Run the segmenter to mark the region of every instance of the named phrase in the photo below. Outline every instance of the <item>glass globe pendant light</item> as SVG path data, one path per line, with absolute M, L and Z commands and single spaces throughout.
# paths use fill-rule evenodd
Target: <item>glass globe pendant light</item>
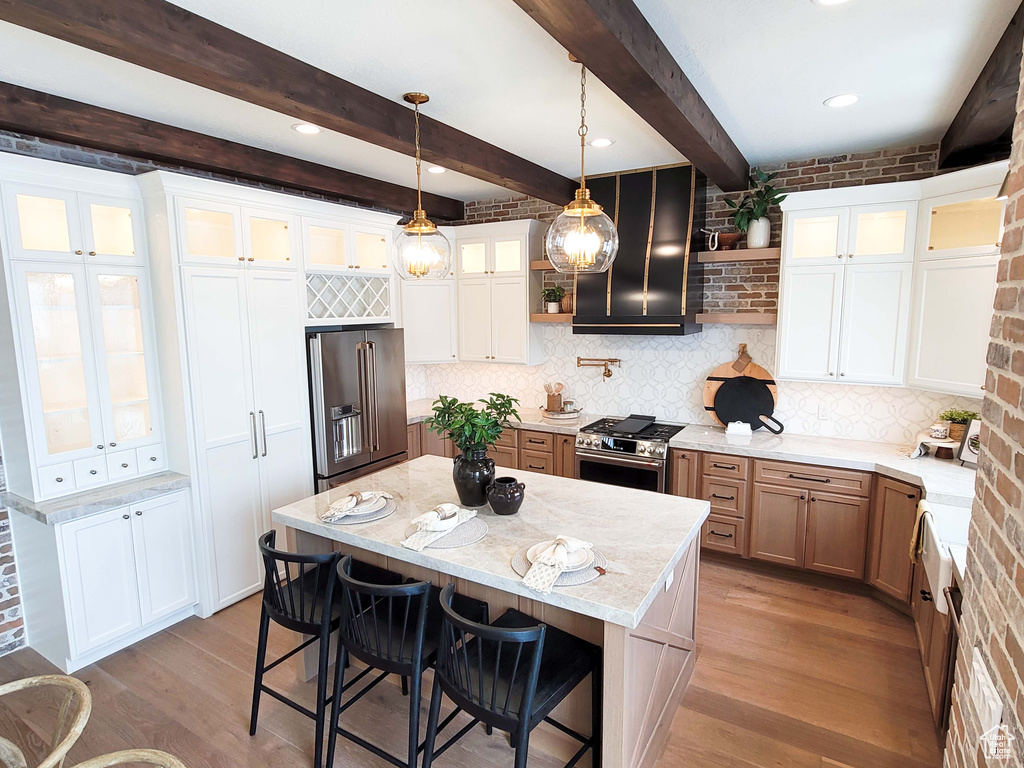
M 427 102 L 429 97 L 422 93 L 413 92 L 404 94 L 403 99 L 415 106 L 415 155 L 417 182 L 417 207 L 411 220 L 406 224 L 396 239 L 396 250 L 399 275 L 405 280 L 441 279 L 447 276 L 451 269 L 452 251 L 450 242 L 427 217 L 422 205 L 419 106 Z
M 619 245 L 619 238 L 614 222 L 592 198 L 586 186 L 585 165 L 585 151 L 587 131 L 585 101 L 586 69 L 581 63 L 581 123 L 578 131 L 581 144 L 581 171 L 580 186 L 573 201 L 563 207 L 563 211 L 553 222 L 547 231 L 545 243 L 548 258 L 556 272 L 569 274 L 606 272 L 614 261 Z

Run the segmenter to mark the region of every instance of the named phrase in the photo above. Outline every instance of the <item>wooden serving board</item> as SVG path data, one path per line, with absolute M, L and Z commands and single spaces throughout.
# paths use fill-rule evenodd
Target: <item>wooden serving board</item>
M 703 404 L 707 412 L 711 413 L 719 424 L 726 426 L 718 417 L 714 407 L 715 397 L 724 380 L 741 376 L 747 376 L 765 381 L 772 395 L 773 402 L 777 404 L 777 387 L 771 374 L 764 368 L 754 363 L 747 351 L 746 344 L 739 344 L 739 357 L 735 361 L 723 364 L 714 369 L 707 378 L 703 393 Z

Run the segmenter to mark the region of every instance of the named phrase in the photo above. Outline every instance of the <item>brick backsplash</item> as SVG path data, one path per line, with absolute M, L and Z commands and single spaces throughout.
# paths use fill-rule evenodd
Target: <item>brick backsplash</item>
M 826 156 L 761 166 L 765 172 L 779 172 L 775 185 L 787 192 L 854 186 L 921 179 L 938 174 L 938 144 L 924 144 L 905 147 Z M 765 261 L 739 264 L 706 265 L 704 282 L 704 312 L 770 312 L 778 307 L 779 262 Z M 474 224 L 528 218 L 551 222 L 560 212 L 562 207 L 524 195 L 510 195 L 466 204 L 465 219 L 454 224 Z M 735 231 L 730 220 L 732 210 L 726 203 L 727 198 L 739 202 L 743 192 L 725 193 L 713 185 L 708 188 L 707 211 L 707 227 L 712 230 Z M 771 222 L 771 245 L 776 246 L 781 242 L 781 211 L 776 208 L 769 215 Z M 545 285 L 560 285 L 571 290 L 572 280 L 553 273 L 545 273 Z
M 969 536 L 967 567 L 963 588 L 963 607 L 950 726 L 945 749 L 945 765 L 951 768 L 1024 767 L 1024 547 L 1024 396 L 1024 176 L 1024 87 L 1019 91 L 1011 164 L 1010 194 L 1005 213 L 1005 226 L 989 348 L 986 394 L 982 409 L 981 450 Z M 1003 702 L 1002 722 L 1012 738 L 1008 747 L 1010 754 L 1001 759 L 986 757 L 977 713 L 967 691 L 974 657 L 979 655 L 991 677 Z

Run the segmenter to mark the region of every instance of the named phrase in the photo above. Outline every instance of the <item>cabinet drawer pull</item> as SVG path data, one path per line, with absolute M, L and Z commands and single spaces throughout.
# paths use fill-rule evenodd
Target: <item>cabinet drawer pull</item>
M 528 463 L 527 468 L 529 469 L 538 470 L 542 470 L 545 468 L 542 466 L 536 466 Z
M 128 463 L 122 463 L 121 466 L 123 468 L 127 468 L 129 467 Z
M 789 478 L 794 479 L 805 481 L 825 483 L 827 484 L 831 482 L 831 478 L 822 478 L 805 476 L 789 473 Z
M 721 469 L 734 470 L 738 470 L 738 465 L 725 465 L 716 463 L 712 463 L 712 467 Z
M 736 496 L 723 496 L 713 493 L 711 495 L 712 498 L 723 500 L 728 500 L 730 501 L 735 500 Z
M 734 534 L 730 533 L 726 534 L 717 532 L 713 529 L 710 529 L 708 534 L 723 538 L 733 538 Z
M 528 437 L 527 442 L 533 444 L 545 444 L 546 441 L 542 440 L 538 440 L 533 438 L 529 438 Z

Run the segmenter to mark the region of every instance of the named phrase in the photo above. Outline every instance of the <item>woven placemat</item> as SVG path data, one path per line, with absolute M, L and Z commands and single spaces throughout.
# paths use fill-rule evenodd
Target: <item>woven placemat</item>
M 436 548 L 443 549 L 464 547 L 477 542 L 485 537 L 489 529 L 487 523 L 478 517 L 474 517 L 449 532 L 428 545 L 424 549 Z M 406 530 L 404 535 L 406 539 L 413 535 L 417 530 L 415 526 L 409 526 Z
M 347 515 L 336 522 L 328 524 L 341 525 L 353 525 L 371 522 L 385 518 L 394 513 L 397 509 L 397 505 L 393 499 L 388 499 L 383 507 L 373 512 L 362 514 L 353 514 Z
M 576 571 L 564 572 L 559 576 L 554 585 L 556 587 L 563 587 L 583 585 L 598 578 L 601 574 L 594 567 L 607 568 L 608 562 L 606 556 L 598 550 L 594 548 L 594 561 L 590 567 Z M 520 577 L 525 576 L 531 566 L 526 554 L 529 548 L 524 546 L 513 555 L 511 563 L 513 569 Z

